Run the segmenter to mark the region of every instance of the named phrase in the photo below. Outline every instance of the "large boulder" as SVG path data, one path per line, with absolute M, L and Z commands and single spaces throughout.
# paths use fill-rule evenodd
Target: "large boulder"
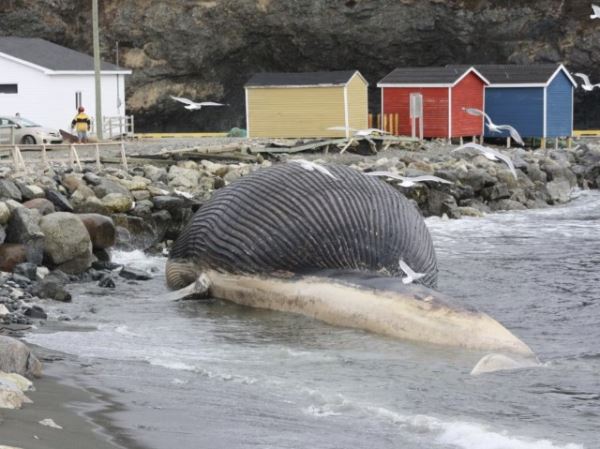
M 16 373 L 28 377 L 41 377 L 42 371 L 42 364 L 25 344 L 13 338 L 4 336 L 0 336 L 0 371 L 11 373 Z
M 77 215 L 65 212 L 58 212 L 44 216 L 40 222 L 40 227 L 45 237 L 45 249 L 46 255 L 52 264 L 59 267 L 64 271 L 73 274 L 81 273 L 91 266 L 92 258 L 92 244 L 90 236 L 85 226 Z M 67 262 L 76 261 L 76 263 L 65 265 Z
M 14 244 L 6 243 L 1 245 L 0 246 L 0 271 L 12 272 L 17 265 L 22 263 L 27 262 L 27 253 L 25 245 L 21 244 Z
M 109 217 L 98 214 L 79 214 L 78 216 L 85 226 L 90 236 L 92 243 L 94 249 L 105 249 L 114 245 L 116 241 L 116 229 L 113 220 Z

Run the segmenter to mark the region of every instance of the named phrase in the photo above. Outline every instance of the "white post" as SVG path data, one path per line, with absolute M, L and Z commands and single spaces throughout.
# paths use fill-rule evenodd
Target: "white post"
M 128 171 L 128 167 L 126 155 L 124 143 L 122 140 L 120 145 L 121 151 L 121 156 L 123 168 Z
M 506 142 L 506 148 L 509 149 L 511 148 L 511 137 L 507 137 Z
M 45 168 L 49 168 L 49 164 L 48 162 L 46 150 L 46 146 L 44 143 L 42 146 L 42 161 Z
M 102 169 L 102 163 L 101 165 L 100 154 L 99 145 L 100 144 L 96 143 L 95 148 L 95 152 L 97 169 L 100 170 Z

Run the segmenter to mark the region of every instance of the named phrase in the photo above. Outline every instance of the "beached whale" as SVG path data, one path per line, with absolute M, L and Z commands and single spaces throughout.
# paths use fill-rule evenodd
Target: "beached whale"
M 167 286 L 177 290 L 175 297 L 205 294 L 244 305 L 302 314 L 336 325 L 357 328 L 409 340 L 477 349 L 533 354 L 527 346 L 499 323 L 484 313 L 463 306 L 435 291 L 438 269 L 431 237 L 419 212 L 402 194 L 384 182 L 344 166 L 326 165 L 325 171 L 298 164 L 287 163 L 259 170 L 220 190 L 196 212 L 173 246 L 166 267 Z M 426 273 L 416 284 L 405 285 L 401 282 L 400 259 L 417 273 Z

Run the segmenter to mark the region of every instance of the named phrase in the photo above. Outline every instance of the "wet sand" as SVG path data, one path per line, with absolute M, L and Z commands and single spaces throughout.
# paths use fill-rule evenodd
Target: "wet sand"
M 25 404 L 21 410 L 10 410 L 0 409 L 0 445 L 12 446 L 25 449 L 90 449 L 143 448 L 128 437 L 124 432 L 113 425 L 109 417 L 111 412 L 122 410 L 122 406 L 115 402 L 111 397 L 99 392 L 85 390 L 73 384 L 69 374 L 78 368 L 77 364 L 62 360 L 44 363 L 44 378 L 34 380 L 35 391 L 26 393 L 34 404 Z M 58 429 L 42 425 L 38 422 L 47 418 L 51 419 L 63 429 Z

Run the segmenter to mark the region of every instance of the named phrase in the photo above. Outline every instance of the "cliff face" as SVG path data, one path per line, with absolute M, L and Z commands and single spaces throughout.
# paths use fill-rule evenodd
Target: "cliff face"
M 521 63 L 564 62 L 570 70 L 590 73 L 593 82 L 600 82 L 600 20 L 590 20 L 591 7 L 588 1 L 572 0 L 272 0 L 102 0 L 100 4 L 102 53 L 104 60 L 114 61 L 116 41 L 120 47 L 119 63 L 133 70 L 127 86 L 127 112 L 135 114 L 138 129 L 167 130 L 229 129 L 234 126 L 244 127 L 244 83 L 255 71 L 286 71 L 359 69 L 373 85 L 395 67 L 406 65 L 438 65 L 462 63 Z M 91 3 L 72 0 L 4 0 L 0 16 L 0 35 L 40 37 L 92 54 Z M 578 92 L 576 102 L 576 127 L 600 127 L 600 94 Z M 168 96 L 179 95 L 195 99 L 227 102 L 230 107 L 188 112 Z M 378 106 L 379 94 L 372 90 L 373 110 Z

